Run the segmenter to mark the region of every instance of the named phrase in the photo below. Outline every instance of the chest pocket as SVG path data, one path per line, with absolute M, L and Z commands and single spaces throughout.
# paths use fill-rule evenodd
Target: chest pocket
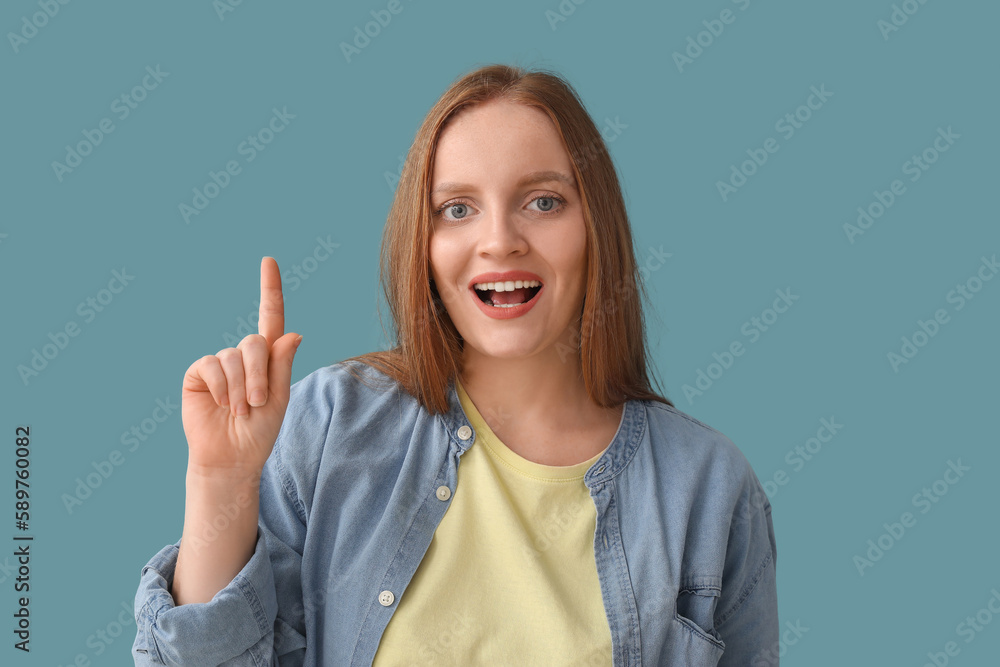
M 676 648 L 682 651 L 673 655 L 688 655 L 699 660 L 695 665 L 716 665 L 721 658 L 725 649 L 725 644 L 714 626 L 714 616 L 722 589 L 716 582 L 702 582 L 682 587 L 678 593 L 673 623 L 676 626 L 671 634 L 679 644 Z

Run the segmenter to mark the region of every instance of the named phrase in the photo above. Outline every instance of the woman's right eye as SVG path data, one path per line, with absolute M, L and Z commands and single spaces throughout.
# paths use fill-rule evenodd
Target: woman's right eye
M 453 213 L 453 217 L 449 216 L 444 216 L 446 220 L 459 220 L 465 217 L 469 212 L 469 206 L 463 203 L 447 203 L 435 211 L 435 215 L 440 215 L 445 211 L 450 211 Z M 455 215 L 456 211 L 457 208 L 457 215 Z

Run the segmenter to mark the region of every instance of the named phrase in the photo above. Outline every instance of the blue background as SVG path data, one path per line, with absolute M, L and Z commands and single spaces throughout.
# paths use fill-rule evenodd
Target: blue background
M 304 335 L 292 381 L 334 361 L 389 345 L 379 320 L 378 250 L 395 174 L 424 114 L 453 80 L 474 67 L 495 62 L 556 69 L 577 89 L 599 127 L 609 119 L 623 128 L 609 147 L 621 175 L 640 264 L 656 250 L 671 256 L 649 266 L 649 340 L 665 391 L 679 408 L 723 432 L 741 448 L 769 489 L 778 544 L 779 617 L 809 630 L 782 646 L 782 665 L 922 665 L 953 640 L 961 651 L 950 664 L 993 665 L 1000 650 L 1000 618 L 961 636 L 958 624 L 983 609 L 999 586 L 997 519 L 997 333 L 1000 280 L 990 280 L 960 309 L 947 296 L 1000 251 L 997 217 L 996 3 L 903 2 L 916 13 L 884 35 L 878 21 L 891 22 L 892 2 L 717 1 L 697 3 L 403 1 L 403 9 L 349 60 L 341 50 L 387 2 L 240 4 L 223 13 L 210 3 L 72 2 L 48 19 L 37 1 L 16 0 L 0 9 L 2 110 L 0 256 L 3 308 L 2 431 L 7 442 L 0 509 L 10 520 L 1 554 L 13 553 L 14 428 L 31 426 L 31 653 L 13 649 L 14 557 L 0 557 L 0 663 L 63 666 L 82 653 L 95 664 L 129 664 L 135 620 L 116 626 L 120 611 L 131 609 L 141 567 L 157 550 L 181 536 L 187 451 L 178 408 L 131 452 L 120 436 L 153 416 L 158 399 L 179 405 L 182 374 L 195 359 L 236 343 L 241 319 L 255 322 L 261 256 L 275 256 L 284 275 L 287 329 Z M 189 223 L 177 209 L 232 159 L 242 171 Z M 950 317 L 908 363 L 893 368 L 887 357 L 940 308 Z M 852 243 L 844 229 L 897 178 L 907 189 Z M 77 167 L 59 177 L 52 166 L 107 117 L 115 126 Z M 754 342 L 740 329 L 786 289 L 799 298 Z M 267 125 L 276 107 L 295 117 L 250 163 L 238 145 Z M 125 459 L 82 503 L 67 507 L 64 499 L 117 448 Z M 780 148 L 724 199 L 717 186 L 772 137 Z M 924 514 L 912 500 L 957 461 L 968 468 Z M 959 136 L 915 182 L 904 164 L 932 146 L 940 128 Z M 124 119 L 111 103 L 141 83 L 148 67 L 168 73 Z M 802 466 L 785 457 L 816 435 L 824 417 L 844 427 Z M 35 376 L 19 373 L 71 321 L 80 328 Z M 303 280 L 292 271 L 319 246 L 318 238 L 340 245 Z M 868 568 L 855 564 L 880 537 L 892 547 Z M 735 341 L 746 349 L 727 369 L 709 365 Z M 905 511 L 916 521 L 898 540 L 883 536 Z M 805 120 L 790 138 L 775 123 L 797 110 Z M 122 268 L 133 277 L 120 293 L 101 292 Z M 701 370 L 716 377 L 701 395 L 686 396 Z M 818 109 L 804 111 L 812 86 L 832 94 Z M 114 298 L 90 317 L 77 304 L 100 296 Z M 689 48 L 696 57 L 678 67 L 675 55 Z M 711 24 L 728 8 L 731 24 Z

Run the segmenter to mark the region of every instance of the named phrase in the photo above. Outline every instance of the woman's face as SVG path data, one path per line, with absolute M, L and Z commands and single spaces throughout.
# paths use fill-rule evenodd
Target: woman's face
M 513 358 L 556 353 L 556 342 L 576 348 L 578 320 L 586 290 L 586 230 L 581 203 L 568 155 L 551 120 L 539 109 L 505 101 L 494 101 L 467 108 L 451 119 L 439 138 L 431 182 L 432 228 L 429 251 L 432 275 L 446 309 L 465 344 L 465 355 L 478 353 L 490 357 Z M 539 281 L 542 287 L 496 292 L 477 291 L 474 284 L 505 282 L 519 276 L 489 276 L 485 273 L 528 272 L 527 278 Z M 530 298 L 525 306 L 509 308 L 501 304 L 520 302 Z M 494 301 L 495 306 L 484 302 L 480 295 Z

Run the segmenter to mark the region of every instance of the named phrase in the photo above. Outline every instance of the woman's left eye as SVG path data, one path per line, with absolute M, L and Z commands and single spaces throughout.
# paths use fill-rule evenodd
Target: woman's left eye
M 551 213 L 560 205 L 565 204 L 565 200 L 558 196 L 550 194 L 537 197 L 532 200 L 531 204 L 538 204 L 538 210 L 543 213 Z

